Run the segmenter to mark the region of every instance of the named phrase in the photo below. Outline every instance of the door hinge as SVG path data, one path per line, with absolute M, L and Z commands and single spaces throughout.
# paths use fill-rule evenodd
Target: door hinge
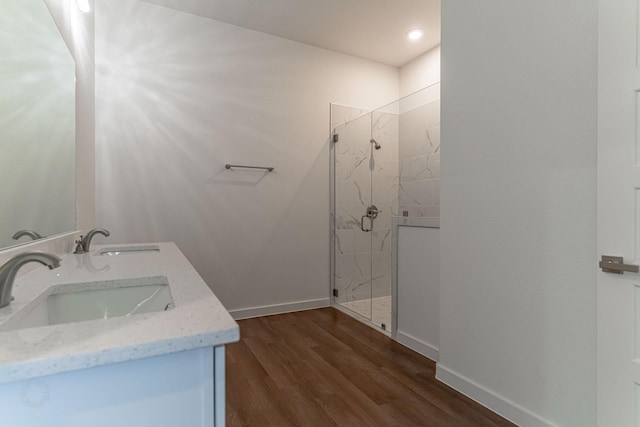
M 339 296 L 339 292 L 337 288 L 336 290 L 334 287 L 333 292 L 333 297 L 337 297 L 336 298 Z
M 336 132 L 334 135 L 333 133 L 333 142 L 336 143 L 339 141 L 339 136 Z

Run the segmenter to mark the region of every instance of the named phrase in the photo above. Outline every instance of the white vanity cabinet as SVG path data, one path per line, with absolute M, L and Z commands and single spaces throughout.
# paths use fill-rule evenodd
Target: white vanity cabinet
M 224 347 L 218 346 L 186 351 L 29 379 L 0 385 L 0 411 L 8 427 L 31 427 L 36 426 L 59 427 L 146 427 L 171 427 L 182 426 L 199 427 L 224 426 Z M 220 378 L 215 372 L 222 373 Z
M 5 331 L 0 332 L 0 425 L 10 427 L 102 427 L 225 426 L 225 345 L 239 339 L 239 329 L 235 322 L 175 246 L 170 243 L 161 243 L 159 253 L 130 255 L 113 258 L 95 255 L 100 248 L 87 255 L 64 255 L 62 271 L 55 274 L 44 269 L 27 274 L 17 282 L 16 298 L 10 309 L 0 309 L 0 326 L 30 301 L 51 285 L 149 276 L 155 274 L 167 276 L 176 308 L 163 312 L 142 314 L 133 316 Z M 92 268 L 82 268 L 88 259 Z

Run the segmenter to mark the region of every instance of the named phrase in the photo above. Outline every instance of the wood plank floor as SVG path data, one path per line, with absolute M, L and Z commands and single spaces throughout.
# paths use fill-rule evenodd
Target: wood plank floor
M 335 309 L 320 309 L 239 321 L 242 341 L 227 346 L 227 426 L 257 426 L 261 427 L 314 426 L 429 426 L 440 427 L 513 426 L 513 424 L 436 380 L 434 363 Z

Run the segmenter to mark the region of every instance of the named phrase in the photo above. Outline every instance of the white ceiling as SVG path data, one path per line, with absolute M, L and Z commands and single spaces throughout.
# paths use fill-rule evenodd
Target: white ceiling
M 148 2 L 269 34 L 395 66 L 401 66 L 414 59 L 423 53 L 440 44 L 440 0 L 143 0 Z M 409 42 L 406 37 L 407 30 L 418 27 L 425 31 L 425 36 L 417 42 Z

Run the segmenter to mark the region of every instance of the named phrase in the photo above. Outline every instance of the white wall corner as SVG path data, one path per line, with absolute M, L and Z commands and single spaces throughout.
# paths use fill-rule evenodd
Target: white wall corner
M 94 227 L 95 223 L 96 209 L 95 194 L 96 190 L 95 145 L 95 135 L 96 131 L 95 122 L 95 5 L 93 0 L 88 0 L 91 7 L 90 12 L 79 12 L 73 0 L 74 14 L 73 28 L 75 44 L 76 73 L 76 225 L 77 229 L 89 229 Z
M 95 220 L 95 58 L 95 24 L 95 7 L 94 0 L 88 0 L 90 7 L 90 12 L 80 12 L 75 0 L 44 0 L 51 14 L 76 63 L 76 204 L 76 229 L 83 229 L 93 228 Z
M 396 341 L 405 346 L 411 349 L 435 362 L 439 361 L 439 349 L 435 346 L 419 339 L 409 334 L 405 333 L 401 331 L 396 331 L 396 335 L 395 337 Z

